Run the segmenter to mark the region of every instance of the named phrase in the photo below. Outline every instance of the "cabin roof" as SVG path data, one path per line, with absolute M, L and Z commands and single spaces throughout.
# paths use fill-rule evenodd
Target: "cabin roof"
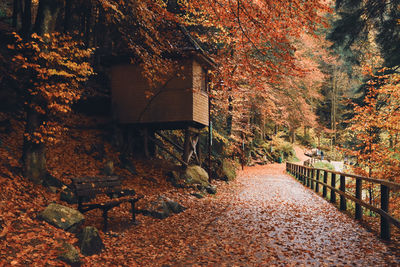
M 195 57 L 200 63 L 205 64 L 207 68 L 211 69 L 215 68 L 216 64 L 210 57 L 208 54 L 195 39 L 189 32 L 186 27 L 182 25 L 178 25 L 176 29 L 173 31 L 174 39 L 176 51 L 173 52 L 184 57 L 190 55 Z
M 167 38 L 168 46 L 172 49 L 164 52 L 162 56 L 166 58 L 188 58 L 193 57 L 202 65 L 207 69 L 212 69 L 216 68 L 216 64 L 213 60 L 189 32 L 185 26 L 177 24 L 173 27 L 170 23 L 169 25 L 165 25 L 159 30 L 164 32 Z M 135 58 L 134 54 L 125 50 L 121 49 L 118 51 L 124 51 L 117 54 L 114 53 L 102 56 L 102 63 L 106 65 L 112 65 L 124 63 L 130 63 L 130 58 Z

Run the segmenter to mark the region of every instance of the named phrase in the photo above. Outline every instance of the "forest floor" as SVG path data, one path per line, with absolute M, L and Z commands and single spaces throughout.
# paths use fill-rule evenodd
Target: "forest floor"
M 149 224 L 144 224 L 124 235 L 120 235 L 118 243 L 125 246 L 129 241 L 133 250 L 130 254 L 140 266 L 289 266 L 307 265 L 322 266 L 398 266 L 400 261 L 380 239 L 317 195 L 284 173 L 284 164 L 273 164 L 264 166 L 248 167 L 239 173 L 238 179 L 229 184 L 220 184 L 219 192 L 216 196 L 184 204 L 191 207 L 183 213 L 161 221 L 153 221 Z M 297 147 L 298 158 L 303 161 L 308 158 L 302 153 L 302 149 Z M 149 234 L 143 236 L 143 231 Z
M 137 176 L 117 167 L 115 172 L 123 178 L 124 187 L 136 189 L 137 193 L 145 195 L 144 199 L 138 202 L 138 208 L 142 208 L 161 194 L 177 201 L 188 209 L 162 220 L 142 215 L 136 216 L 141 223 L 137 226 L 130 223 L 130 205 L 123 205 L 110 211 L 109 216 L 110 231 L 106 233 L 99 231 L 106 248 L 98 255 L 82 257 L 83 266 L 241 266 L 348 265 L 371 266 L 400 265 L 399 261 L 382 241 L 352 219 L 284 173 L 285 164 L 273 164 L 262 166 L 246 167 L 233 182 L 212 181 L 218 188 L 218 194 L 199 199 L 191 195 L 190 189 L 174 188 L 166 181 L 163 169 L 150 162 L 135 161 Z M 43 187 L 32 184 L 21 175 L 20 156 L 22 141 L 23 123 L 11 119 L 13 132 L 1 135 L 0 189 L 0 266 L 61 266 L 66 265 L 57 259 L 57 249 L 63 241 L 77 246 L 77 237 L 38 219 L 38 214 L 51 202 L 69 205 L 59 199 L 60 192 L 54 193 Z M 48 149 L 48 164 L 54 176 L 66 182 L 72 177 L 100 174 L 100 170 L 106 160 L 111 159 L 118 163 L 118 155 L 104 139 L 102 132 L 84 120 L 85 127 L 71 127 L 61 142 Z M 86 212 L 85 224 L 102 229 L 101 211 Z M 88 155 L 90 143 L 105 143 L 106 158 L 101 159 L 98 152 Z M 306 158 L 301 147 L 296 147 L 297 157 L 303 162 Z
M 222 195 L 218 196 L 214 205 L 225 207 L 221 213 L 208 214 L 207 218 L 199 215 L 196 225 L 203 230 L 187 239 L 181 239 L 187 249 L 183 251 L 180 257 L 171 257 L 168 263 L 174 266 L 208 265 L 237 266 L 269 266 L 273 265 L 296 266 L 301 265 L 330 266 L 354 265 L 359 266 L 394 266 L 400 263 L 384 243 L 349 217 L 284 173 L 284 164 L 274 164 L 272 165 L 246 168 L 240 174 L 229 195 Z M 180 239 L 180 235 L 174 238 Z

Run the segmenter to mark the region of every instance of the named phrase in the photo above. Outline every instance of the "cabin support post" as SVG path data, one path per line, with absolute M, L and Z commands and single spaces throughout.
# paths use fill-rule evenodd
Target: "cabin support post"
M 202 153 L 201 151 L 200 144 L 199 135 L 198 137 L 198 141 L 195 147 L 197 152 L 197 160 L 199 165 L 201 166 Z
M 144 147 L 144 153 L 146 158 L 149 158 L 150 157 L 148 144 L 149 142 L 148 130 L 146 126 L 143 130 Z
M 185 136 L 183 150 L 183 161 L 189 164 L 190 158 L 191 160 L 192 155 L 194 155 L 196 161 L 200 166 L 200 160 L 197 153 L 197 150 L 196 150 L 199 138 L 199 132 L 194 131 L 188 127 L 185 130 Z
M 190 147 L 190 132 L 189 128 L 187 128 L 185 129 L 184 142 L 183 161 L 187 163 L 188 163 L 189 159 Z

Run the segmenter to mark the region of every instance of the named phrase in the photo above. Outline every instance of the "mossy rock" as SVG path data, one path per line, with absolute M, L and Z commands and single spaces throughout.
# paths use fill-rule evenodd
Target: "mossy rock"
M 72 245 L 68 243 L 64 242 L 63 242 L 62 246 L 59 250 L 58 258 L 71 266 L 79 266 L 81 265 L 81 261 L 78 250 Z
M 204 169 L 197 165 L 193 165 L 195 166 L 188 166 L 185 170 L 173 171 L 172 171 L 170 176 L 170 180 L 174 186 L 179 188 L 190 187 L 197 185 L 204 187 L 209 185 L 209 181 L 208 183 L 209 178 L 208 174 Z
M 98 231 L 95 227 L 91 226 L 86 226 L 83 230 L 79 237 L 79 244 L 81 252 L 83 255 L 90 256 L 96 254 L 100 254 L 100 253 L 104 247 L 104 245 L 102 241 Z
M 227 159 L 224 159 L 221 164 L 215 172 L 216 178 L 225 181 L 231 181 L 235 179 L 236 177 L 236 168 L 235 164 L 231 161 Z
M 83 214 L 77 210 L 61 205 L 55 203 L 51 203 L 48 207 L 40 213 L 40 218 L 53 225 L 57 227 L 67 231 L 74 232 L 78 226 L 82 224 L 85 218 Z
M 209 184 L 209 178 L 208 174 L 204 169 L 197 165 L 193 165 L 195 166 L 190 166 L 186 168 L 186 170 L 182 173 L 181 177 L 183 177 L 185 181 L 185 183 L 192 185 L 197 184 L 199 184 L 203 186 L 208 186 Z

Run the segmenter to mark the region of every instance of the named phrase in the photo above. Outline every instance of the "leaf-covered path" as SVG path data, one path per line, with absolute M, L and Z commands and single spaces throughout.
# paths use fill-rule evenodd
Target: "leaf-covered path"
M 229 186 L 222 186 L 220 193 L 215 197 L 190 202 L 191 207 L 183 214 L 134 229 L 135 242 L 130 251 L 131 255 L 139 265 L 168 266 L 294 266 L 302 265 L 334 266 L 394 266 L 400 264 L 383 242 L 310 190 L 305 188 L 291 177 L 284 174 L 284 164 L 275 164 L 262 167 L 250 167 L 241 172 L 237 180 Z M 132 230 L 128 230 L 130 235 Z
M 223 263 L 230 266 L 235 265 L 243 266 L 278 265 L 336 265 L 379 266 L 392 265 L 396 263 L 386 246 L 377 238 L 373 234 L 368 232 L 347 216 L 341 213 L 335 208 L 311 191 L 305 188 L 289 176 L 282 174 L 282 166 L 276 165 L 271 168 L 266 167 L 250 168 L 240 175 L 237 188 L 237 195 L 232 194 L 231 204 L 205 228 L 204 236 L 213 237 L 193 245 L 192 253 L 176 263 L 182 265 L 196 263 L 202 264 Z

